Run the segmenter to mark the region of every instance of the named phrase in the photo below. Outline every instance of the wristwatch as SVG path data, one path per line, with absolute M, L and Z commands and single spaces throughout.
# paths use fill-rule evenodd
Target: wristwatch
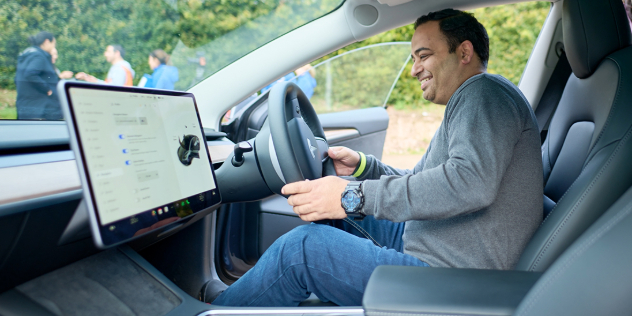
M 366 215 L 362 213 L 361 210 L 364 204 L 364 196 L 361 189 L 362 181 L 351 181 L 346 187 L 342 194 L 341 199 L 341 203 L 342 207 L 345 211 L 348 216 L 354 219 L 361 219 Z

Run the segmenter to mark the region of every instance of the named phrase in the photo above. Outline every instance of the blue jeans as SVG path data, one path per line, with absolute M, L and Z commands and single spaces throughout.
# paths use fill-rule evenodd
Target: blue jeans
M 403 247 L 402 238 L 405 223 L 395 223 L 385 220 L 377 220 L 369 216 L 360 222 L 336 220 L 327 225 L 314 224 L 299 226 L 282 236 L 262 255 L 257 264 L 232 285 L 213 302 L 214 305 L 235 306 L 296 306 L 314 293 L 323 301 L 330 301 L 340 306 L 360 306 L 365 288 L 371 274 L 376 267 L 382 265 L 429 266 L 425 262 L 401 252 Z M 369 234 L 373 240 L 365 238 L 362 230 Z

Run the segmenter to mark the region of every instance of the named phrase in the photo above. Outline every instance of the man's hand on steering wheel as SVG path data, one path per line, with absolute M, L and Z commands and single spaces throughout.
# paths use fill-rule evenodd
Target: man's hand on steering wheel
M 329 157 L 333 160 L 335 169 L 338 176 L 351 176 L 360 161 L 360 156 L 357 152 L 346 147 L 339 146 L 341 147 L 330 147 L 328 151 Z
M 302 181 L 291 183 L 284 186 L 281 190 L 284 195 L 291 195 L 288 199 L 288 204 L 292 205 L 295 213 L 304 221 L 317 221 L 325 219 L 345 219 L 347 215 L 341 205 L 341 196 L 349 181 L 333 176 L 329 176 L 318 179 Z

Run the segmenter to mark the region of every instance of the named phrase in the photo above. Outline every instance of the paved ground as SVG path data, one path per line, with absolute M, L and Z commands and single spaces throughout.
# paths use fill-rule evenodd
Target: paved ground
M 443 118 L 445 106 L 428 106 L 421 109 L 409 110 L 398 110 L 393 107 L 387 108 L 390 118 L 385 144 L 382 161 L 394 167 L 410 169 L 420 160 L 435 132 L 440 125 Z

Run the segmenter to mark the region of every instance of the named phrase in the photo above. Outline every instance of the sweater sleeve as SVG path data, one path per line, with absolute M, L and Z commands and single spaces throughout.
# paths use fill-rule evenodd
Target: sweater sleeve
M 477 211 L 492 204 L 495 199 L 504 174 L 511 161 L 514 147 L 520 137 L 523 127 L 516 104 L 504 91 L 483 86 L 480 82 L 478 90 L 464 89 L 455 98 L 451 111 L 446 112 L 444 131 L 448 144 L 448 159 L 443 163 L 419 172 L 402 175 L 386 175 L 377 180 L 364 180 L 363 189 L 365 197 L 364 214 L 373 215 L 378 219 L 388 219 L 395 222 L 401 222 L 411 220 L 432 220 L 449 218 Z
M 401 176 L 414 173 L 419 170 L 422 170 L 425 162 L 427 153 L 430 151 L 430 146 L 429 146 L 421 159 L 412 170 L 410 169 L 401 169 L 390 166 L 382 162 L 372 155 L 366 155 L 366 164 L 365 171 L 356 179 L 360 181 L 375 179 L 379 179 L 380 177 L 385 175 L 388 176 L 392 175 Z

